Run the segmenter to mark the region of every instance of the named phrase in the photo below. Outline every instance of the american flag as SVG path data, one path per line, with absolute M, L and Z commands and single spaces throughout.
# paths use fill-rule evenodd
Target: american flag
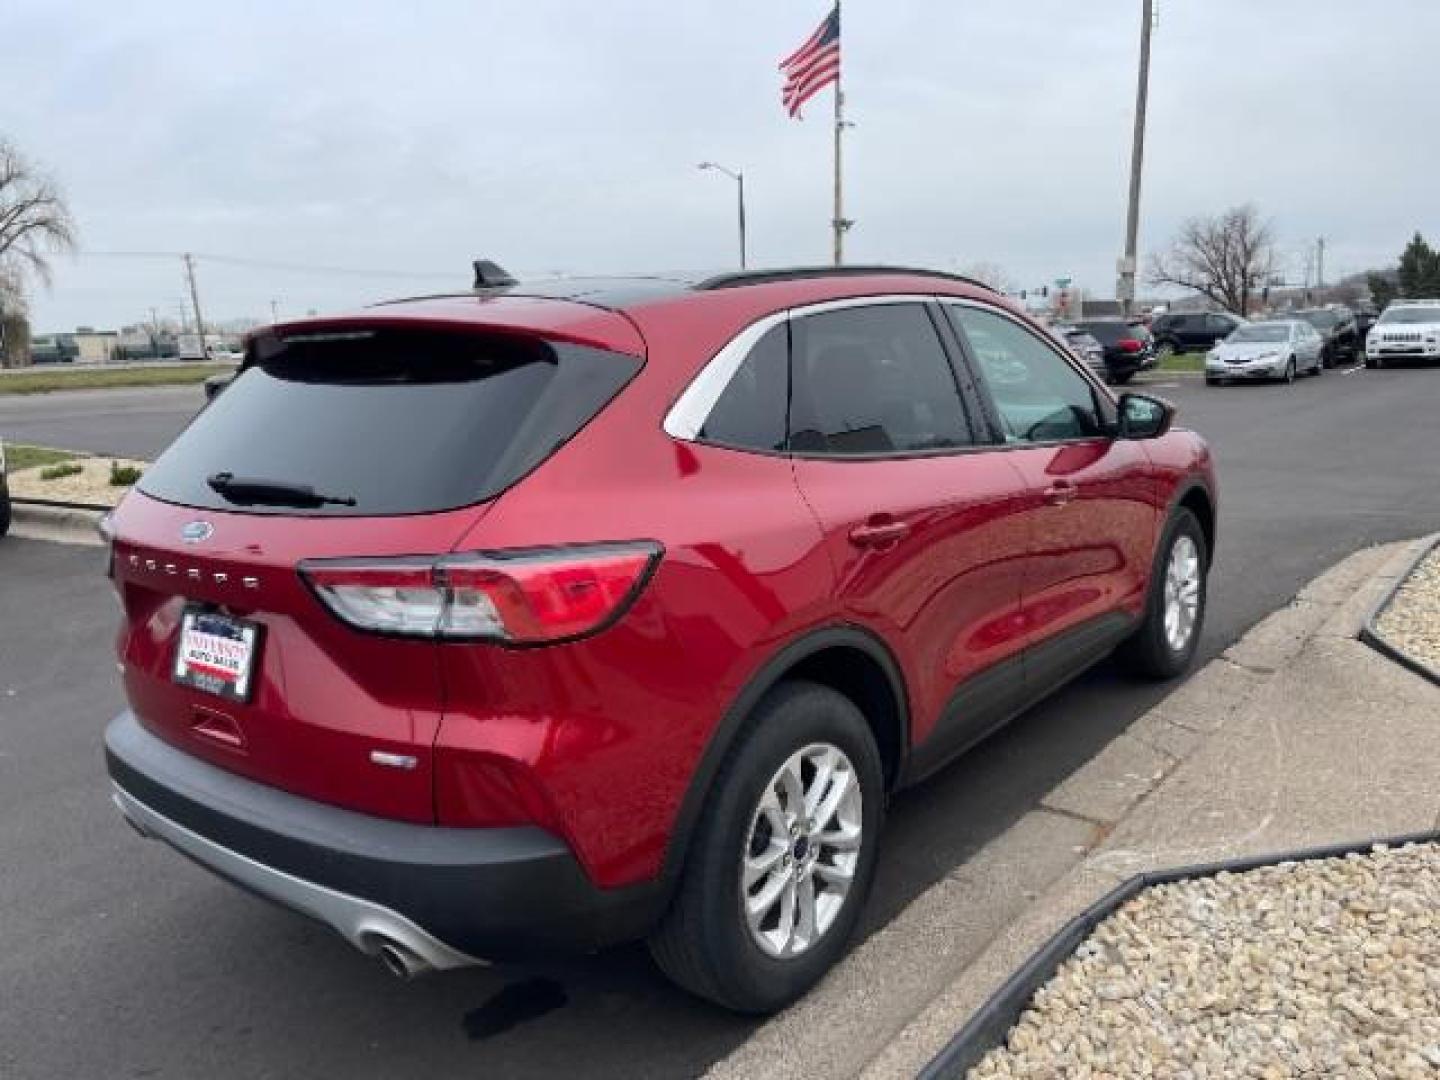
M 802 105 L 823 88 L 832 83 L 838 83 L 840 76 L 840 16 L 838 4 L 801 47 L 780 63 L 779 68 L 785 75 L 782 101 L 791 117 L 799 117 Z

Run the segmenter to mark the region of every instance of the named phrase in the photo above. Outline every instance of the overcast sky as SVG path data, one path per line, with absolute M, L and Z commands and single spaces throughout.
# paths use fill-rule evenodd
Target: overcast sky
M 346 2 L 250 3 L 5 0 L 0 23 L 0 130 L 64 183 L 87 251 L 186 251 L 274 262 L 404 272 L 389 278 L 200 262 L 201 299 L 208 320 L 335 309 L 390 295 L 468 286 L 469 260 L 484 255 L 525 274 L 724 268 L 735 261 L 733 184 L 694 165 L 708 157 L 746 171 L 753 264 L 821 262 L 829 257 L 830 95 L 823 92 L 799 123 L 782 113 L 777 63 L 817 25 L 828 0 Z M 1026 287 L 1069 275 L 1099 295 L 1111 295 L 1122 233 L 1141 0 L 847 0 L 844 11 L 849 203 L 851 259 L 959 267 L 990 261 Z M 1272 220 L 1292 276 L 1304 272 L 1304 246 L 1328 237 L 1327 276 L 1391 261 L 1416 228 L 1440 234 L 1440 145 L 1435 73 L 1440 70 L 1440 3 L 1430 0 L 1158 0 L 1141 252 L 1162 246 L 1182 218 L 1251 200 Z M 173 318 L 184 295 L 179 261 L 94 256 L 59 260 L 53 289 L 32 297 L 37 332 L 140 321 L 153 306 Z

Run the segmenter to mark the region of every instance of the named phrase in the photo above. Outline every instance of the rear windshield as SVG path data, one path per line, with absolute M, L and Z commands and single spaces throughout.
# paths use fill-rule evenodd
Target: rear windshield
M 507 336 L 380 329 L 256 342 L 261 355 L 216 397 L 144 475 L 139 489 L 157 499 L 194 507 L 292 515 L 403 515 L 457 508 L 490 499 L 535 468 L 598 413 L 641 367 L 638 359 L 605 351 Z M 285 495 L 296 486 L 312 490 L 314 499 Z
M 1328 329 L 1340 324 L 1341 318 L 1337 313 L 1327 311 L 1309 311 L 1298 313 L 1298 317 L 1304 320 L 1317 329 Z
M 1120 340 L 1128 338 L 1143 341 L 1149 340 L 1151 334 L 1142 326 L 1131 325 L 1119 320 L 1113 321 L 1097 321 L 1078 324 L 1079 328 L 1089 333 L 1104 345 L 1116 345 Z

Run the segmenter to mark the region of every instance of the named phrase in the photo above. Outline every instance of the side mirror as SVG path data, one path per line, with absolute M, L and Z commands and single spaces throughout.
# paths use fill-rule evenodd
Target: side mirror
M 1159 438 L 1168 432 L 1176 414 L 1176 408 L 1171 404 L 1158 398 L 1142 394 L 1126 393 L 1118 401 L 1118 437 L 1122 439 L 1138 440 Z
M 234 374 L 222 374 L 209 377 L 204 381 L 203 386 L 207 402 L 212 401 L 232 383 L 237 375 Z

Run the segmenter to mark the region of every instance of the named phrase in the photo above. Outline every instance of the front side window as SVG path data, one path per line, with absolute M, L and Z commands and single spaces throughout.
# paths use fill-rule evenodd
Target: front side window
M 1065 359 L 1013 320 L 986 310 L 948 303 L 945 307 L 957 329 L 968 342 L 982 378 L 994 402 L 1008 443 L 1039 443 L 1094 437 L 1105 433 L 1094 389 Z
M 782 452 L 786 449 L 789 387 L 789 322 L 783 322 L 768 331 L 752 349 L 735 373 L 712 409 L 698 435 L 703 441 L 737 449 Z
M 790 449 L 797 453 L 847 456 L 916 454 L 971 446 L 974 441 L 950 364 L 931 319 L 921 303 L 856 307 L 806 316 L 796 321 Z

